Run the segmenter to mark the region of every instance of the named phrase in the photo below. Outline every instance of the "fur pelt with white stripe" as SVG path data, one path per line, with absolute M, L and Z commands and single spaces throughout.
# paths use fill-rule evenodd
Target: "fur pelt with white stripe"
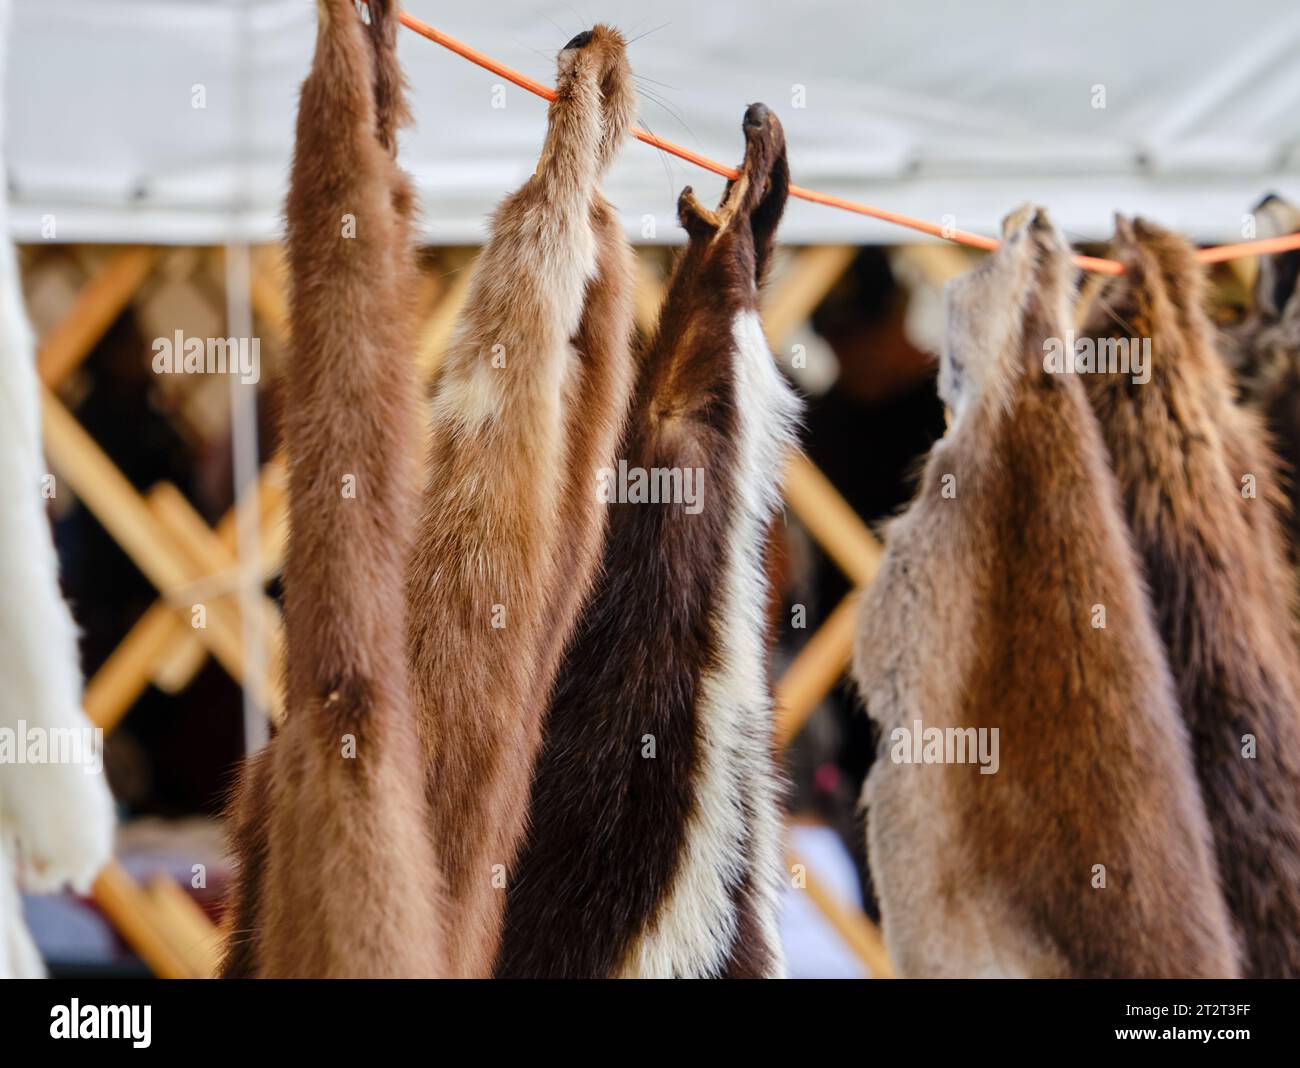
M 506 930 L 497 972 L 499 976 L 769 977 L 784 971 L 776 924 L 781 862 L 779 786 L 772 754 L 772 702 L 767 675 L 764 552 L 776 508 L 782 458 L 791 441 L 796 401 L 772 359 L 758 316 L 758 293 L 789 187 L 783 132 L 774 114 L 756 104 L 745 114 L 746 157 L 716 213 L 703 208 L 686 189 L 678 208 L 691 242 L 675 268 L 654 340 L 645 355 L 620 456 L 629 469 L 699 472 L 699 502 L 613 503 L 603 569 L 557 683 L 532 793 L 529 836 L 509 891 Z
M 75 624 L 59 590 L 57 557 L 52 542 L 42 489 L 48 469 L 43 461 L 34 341 L 26 316 L 14 247 L 10 239 L 6 194 L 0 187 L 0 502 L 0 673 L 0 728 L 18 729 L 20 720 L 29 728 L 83 730 L 90 726 L 81 706 L 81 677 Z M 41 763 L 0 765 L 0 977 L 41 975 L 41 967 L 24 925 L 20 898 L 13 884 L 16 869 L 28 890 L 51 891 L 69 883 L 84 892 L 111 853 L 114 822 L 112 801 L 102 773 L 77 764 Z M 0 42 L 5 42 L 9 19 L 9 0 L 0 0 Z

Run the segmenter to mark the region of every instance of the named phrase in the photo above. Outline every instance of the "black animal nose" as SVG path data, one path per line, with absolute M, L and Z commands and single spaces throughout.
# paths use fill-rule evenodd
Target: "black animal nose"
M 591 31 L 585 31 L 575 36 L 565 45 L 563 50 L 578 49 L 585 47 L 591 41 L 593 36 Z
M 750 105 L 745 113 L 743 124 L 746 128 L 761 128 L 765 122 L 769 114 L 769 110 L 763 103 L 755 103 Z

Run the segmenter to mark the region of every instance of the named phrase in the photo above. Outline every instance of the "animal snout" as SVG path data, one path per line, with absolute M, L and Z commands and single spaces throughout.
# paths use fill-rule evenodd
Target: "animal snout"
M 584 31 L 573 37 L 564 47 L 562 51 L 574 50 L 583 48 L 591 42 L 593 35 L 591 31 Z
M 769 115 L 769 110 L 763 103 L 754 103 L 747 108 L 743 121 L 744 128 L 757 129 L 763 126 Z

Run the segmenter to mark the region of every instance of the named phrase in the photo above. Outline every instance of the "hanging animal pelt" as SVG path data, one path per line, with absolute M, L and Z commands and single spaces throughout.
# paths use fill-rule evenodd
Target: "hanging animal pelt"
M 0 502 L 0 688 L 0 724 L 11 746 L 24 748 L 23 760 L 11 749 L 0 760 L 0 978 L 43 977 L 44 967 L 25 925 L 16 877 L 31 891 L 53 891 L 68 883 L 85 893 L 112 851 L 114 823 L 113 802 L 104 779 L 100 749 L 81 705 L 82 681 L 75 624 L 59 590 L 58 564 L 46 512 L 47 499 L 57 494 L 57 483 L 43 460 L 34 339 L 25 312 L 17 260 L 9 232 L 6 190 L 0 187 Z M 33 728 L 45 739 L 77 739 L 81 760 L 25 760 Z M 0 41 L 6 40 L 10 13 L 8 0 L 0 0 Z M 0 48 L 0 113 L 3 117 L 3 52 Z
M 1221 348 L 1232 370 L 1241 402 L 1262 415 L 1284 468 L 1286 507 L 1284 522 L 1288 552 L 1293 565 L 1300 565 L 1300 249 L 1261 256 L 1252 309 L 1240 324 L 1224 333 Z M 1255 207 L 1261 237 L 1279 236 L 1300 231 L 1300 209 L 1272 194 Z
M 1300 677 L 1292 619 L 1296 586 L 1284 550 L 1278 514 L 1285 496 L 1259 415 L 1234 404 L 1232 384 L 1204 309 L 1205 277 L 1188 242 L 1147 223 L 1118 220 L 1116 254 L 1127 270 L 1103 289 L 1086 334 L 1116 346 L 1150 343 L 1150 381 L 1141 384 L 1122 374 L 1085 374 L 1089 395 L 1103 430 L 1147 577 L 1193 749 L 1228 904 L 1241 935 L 1244 974 L 1257 977 L 1300 977 Z
M 632 257 L 616 212 L 600 193 L 600 182 L 629 129 L 636 103 L 622 35 L 600 24 L 570 41 L 559 54 L 556 97 L 550 106 L 545 144 L 535 174 L 497 210 L 475 268 L 464 311 L 435 388 L 430 472 L 409 579 L 410 647 L 435 830 L 447 891 L 450 974 L 489 977 L 499 944 L 507 881 L 516 861 L 545 711 L 560 657 L 599 565 L 608 506 L 595 493 L 597 472 L 612 465 L 632 386 Z
M 418 423 L 418 394 L 414 377 L 416 272 L 411 230 L 412 190 L 395 161 L 397 128 L 407 117 L 395 48 L 396 2 L 371 0 L 367 26 L 349 0 L 321 0 L 314 62 L 302 89 L 287 211 L 293 357 L 286 383 L 284 435 L 290 458 L 290 533 L 284 578 L 287 679 L 286 722 L 266 749 L 247 766 L 235 809 L 235 848 L 241 866 L 231 909 L 231 935 L 223 975 L 270 977 L 423 977 L 445 975 L 438 869 L 406 666 L 405 576 L 418 490 L 412 447 Z
M 769 596 L 763 561 L 797 402 L 772 360 L 759 318 L 758 294 L 787 195 L 788 174 L 782 125 L 764 106 L 755 104 L 744 115 L 745 159 L 715 212 L 702 207 L 688 188 L 679 200 L 679 217 L 691 240 L 670 281 L 656 336 L 642 361 L 633 409 L 617 462 L 584 489 L 613 503 L 602 574 L 556 684 L 530 804 L 530 832 L 509 892 L 506 932 L 497 973 L 502 976 L 773 977 L 783 972 L 776 913 L 781 869 L 779 792 L 772 754 L 772 702 L 767 680 L 764 614 Z
M 1045 353 L 1069 336 L 1074 274 L 1066 244 L 1042 211 L 1024 207 L 1004 220 L 1002 247 L 947 289 L 948 333 L 940 371 L 940 391 L 953 413 L 952 426 L 930 454 L 916 499 L 887 529 L 887 550 L 878 576 L 863 598 L 854 670 L 867 710 L 881 728 L 881 749 L 865 785 L 869 847 L 888 949 L 900 975 L 911 977 L 1232 977 L 1239 967 L 1183 724 L 1100 433 L 1076 374 L 1048 374 Z

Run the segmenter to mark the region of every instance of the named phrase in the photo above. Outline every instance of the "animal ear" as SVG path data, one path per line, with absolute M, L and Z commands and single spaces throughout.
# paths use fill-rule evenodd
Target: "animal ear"
M 1115 236 L 1114 240 L 1117 245 L 1132 245 L 1137 243 L 1132 220 L 1117 212 L 1114 217 Z
M 1026 202 L 1016 207 L 1003 218 L 1001 228 L 1003 241 L 1007 241 L 1017 237 L 1023 236 L 1028 232 L 1028 228 L 1035 222 L 1039 210 L 1036 205 Z
M 1124 294 L 1132 296 L 1140 286 L 1138 280 L 1146 277 L 1152 269 L 1150 259 L 1141 242 L 1133 218 L 1116 213 L 1114 217 L 1114 234 L 1111 241 L 1110 255 L 1124 265 L 1124 273 L 1109 278 L 1103 290 L 1108 306 L 1122 299 Z M 1103 312 L 1102 318 L 1110 322 L 1110 317 Z
M 1067 351 L 1074 315 L 1077 274 L 1068 243 L 1043 208 L 1036 208 L 1028 227 L 1028 235 L 1034 246 L 1034 280 L 1026 301 L 1024 325 L 1025 353 L 1027 357 L 1027 372 L 1033 381 L 1046 374 L 1047 366 L 1043 360 L 1048 344 L 1060 346 L 1062 356 L 1071 361 L 1074 353 Z
M 717 232 L 720 226 L 720 220 L 715 212 L 703 206 L 696 197 L 691 186 L 687 186 L 683 190 L 678 199 L 678 220 L 691 238 L 700 237 L 708 238 Z
M 1279 319 L 1289 316 L 1300 316 L 1300 301 L 1294 300 L 1300 279 L 1300 250 L 1290 250 L 1261 257 L 1255 289 L 1256 314 L 1268 319 Z M 1300 230 L 1300 209 L 1275 194 L 1268 194 L 1256 205 L 1254 212 L 1261 237 L 1281 236 Z
M 1300 299 L 1295 298 L 1300 279 L 1300 249 L 1294 249 L 1261 257 L 1255 291 L 1256 306 L 1262 314 L 1274 318 L 1300 318 Z

